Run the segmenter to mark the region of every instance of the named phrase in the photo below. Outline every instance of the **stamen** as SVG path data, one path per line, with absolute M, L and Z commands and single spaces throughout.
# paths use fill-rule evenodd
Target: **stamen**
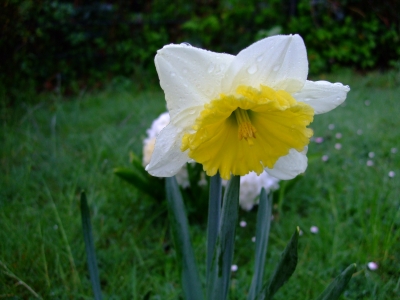
M 252 139 L 256 137 L 255 132 L 256 134 L 256 130 L 255 128 L 252 124 L 248 115 L 247 111 L 240 108 L 235 109 L 235 116 L 239 127 L 238 128 L 238 136 L 239 140 L 245 139 L 249 144 L 249 145 L 253 145 L 254 143 Z

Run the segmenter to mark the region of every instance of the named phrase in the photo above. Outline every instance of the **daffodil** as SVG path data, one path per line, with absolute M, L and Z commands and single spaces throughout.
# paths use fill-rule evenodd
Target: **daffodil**
M 306 127 L 313 121 L 314 115 L 329 111 L 338 106 L 345 100 L 349 87 L 341 84 L 324 81 L 307 81 L 308 63 L 305 45 L 300 35 L 280 35 L 263 39 L 251 45 L 235 56 L 223 53 L 215 53 L 185 44 L 165 46 L 156 53 L 155 62 L 161 86 L 164 91 L 171 122 L 157 137 L 154 152 L 147 169 L 150 174 L 161 177 L 167 177 L 175 175 L 185 163 L 193 160 L 202 164 L 208 176 L 212 176 L 219 172 L 222 178 L 229 179 L 231 175 L 245 175 L 252 171 L 260 174 L 264 171 L 280 179 L 290 179 L 305 171 L 307 164 L 306 152 L 312 130 Z

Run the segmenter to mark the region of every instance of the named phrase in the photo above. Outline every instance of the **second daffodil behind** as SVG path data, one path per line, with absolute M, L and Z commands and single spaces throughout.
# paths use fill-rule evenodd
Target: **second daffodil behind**
M 280 179 L 290 179 L 305 171 L 307 164 L 306 152 L 312 130 L 306 127 L 313 121 L 313 115 L 329 111 L 341 104 L 346 98 L 349 87 L 341 84 L 324 81 L 307 81 L 308 63 L 305 45 L 300 35 L 280 35 L 263 39 L 243 50 L 236 56 L 208 51 L 185 44 L 177 45 L 168 45 L 159 50 L 155 58 L 155 62 L 161 86 L 164 91 L 171 120 L 168 126 L 158 135 L 152 157 L 147 169 L 150 174 L 160 177 L 167 177 L 175 175 L 185 163 L 192 160 L 202 164 L 208 176 L 214 175 L 219 171 L 222 178 L 229 179 L 231 175 L 244 175 L 252 171 L 260 174 L 264 171 Z

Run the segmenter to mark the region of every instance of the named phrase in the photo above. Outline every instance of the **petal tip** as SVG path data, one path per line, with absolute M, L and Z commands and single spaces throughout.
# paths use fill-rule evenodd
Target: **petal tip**
M 347 85 L 343 85 L 342 83 L 338 82 L 332 84 L 334 84 L 334 85 L 339 87 L 344 88 L 342 89 L 346 92 L 350 91 L 350 87 Z

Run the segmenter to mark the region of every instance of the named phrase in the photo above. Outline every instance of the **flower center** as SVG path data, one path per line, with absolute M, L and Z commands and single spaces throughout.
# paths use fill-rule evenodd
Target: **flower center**
M 244 175 L 252 171 L 261 174 L 266 167 L 273 168 L 279 158 L 288 154 L 290 149 L 294 149 L 300 152 L 307 145 L 312 134 L 312 130 L 306 127 L 313 121 L 314 111 L 312 107 L 302 102 L 298 102 L 288 93 L 282 90 L 276 91 L 266 86 L 262 86 L 258 89 L 246 86 L 239 86 L 236 91 L 237 95 L 227 95 L 221 94 L 219 98 L 207 103 L 192 127 L 192 131 L 184 134 L 182 140 L 181 151 L 188 151 L 188 156 L 203 165 L 203 168 L 209 176 L 215 175 L 218 171 L 223 179 L 229 179 L 231 175 Z
M 255 136 L 256 130 L 254 126 L 253 126 L 251 122 L 247 111 L 240 108 L 235 109 L 235 115 L 238 125 L 238 136 L 239 140 L 242 140 L 243 138 L 247 141 L 249 145 L 253 145 L 255 143 L 251 140 L 254 138 L 255 140 L 256 136 L 256 134 Z

